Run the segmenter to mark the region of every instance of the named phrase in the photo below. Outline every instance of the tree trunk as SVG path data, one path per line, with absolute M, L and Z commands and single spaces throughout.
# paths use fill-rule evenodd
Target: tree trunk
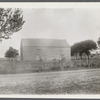
M 77 53 L 76 55 L 76 61 L 77 59 Z
M 87 55 L 87 59 L 88 67 L 90 67 L 89 60 L 89 55 Z
M 88 61 L 89 59 L 89 54 L 88 56 Z
M 82 54 L 80 57 L 82 61 Z
M 79 56 L 80 54 L 80 58 L 82 61 L 82 53 L 80 51 Z
M 16 64 L 15 63 L 15 58 L 13 58 L 13 73 L 15 73 Z

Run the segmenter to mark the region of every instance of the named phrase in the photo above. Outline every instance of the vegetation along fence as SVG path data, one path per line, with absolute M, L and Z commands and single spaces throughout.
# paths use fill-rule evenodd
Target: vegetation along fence
M 66 61 L 65 59 L 59 60 L 54 59 L 54 60 L 46 62 L 45 62 L 41 60 L 32 62 L 26 61 L 18 61 L 4 60 L 0 60 L 0 74 L 6 74 L 21 73 L 26 73 L 39 72 L 54 71 L 59 71 L 74 70 L 80 69 L 95 68 L 100 68 L 100 55 L 92 55 L 89 60 L 89 61 L 85 58 L 81 59 L 79 58 L 75 59 L 77 58 L 73 56 L 71 61 Z

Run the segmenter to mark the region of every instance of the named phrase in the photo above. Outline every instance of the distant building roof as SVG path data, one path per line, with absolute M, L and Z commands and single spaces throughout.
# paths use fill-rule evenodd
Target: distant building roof
M 69 47 L 69 45 L 66 40 L 62 39 L 41 39 L 32 38 L 28 39 L 22 39 L 21 44 L 22 42 L 22 46 L 46 46 L 59 47 Z

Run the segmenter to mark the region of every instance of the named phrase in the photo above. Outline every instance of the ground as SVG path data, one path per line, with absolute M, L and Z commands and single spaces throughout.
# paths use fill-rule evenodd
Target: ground
M 86 69 L 88 70 L 83 70 L 65 71 L 52 72 L 38 73 L 20 74 L 14 74 L 4 75 L 0 75 L 0 94 L 100 94 L 100 69 Z

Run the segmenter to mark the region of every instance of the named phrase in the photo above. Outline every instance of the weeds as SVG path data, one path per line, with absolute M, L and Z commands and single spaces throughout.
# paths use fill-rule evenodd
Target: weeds
M 56 59 L 54 59 L 50 61 L 46 61 L 46 62 L 42 60 L 36 61 L 22 61 L 18 62 L 18 61 L 15 62 L 15 66 L 13 66 L 12 62 L 8 60 L 9 61 L 0 61 L 0 74 L 10 74 L 14 73 L 12 74 L 17 73 L 29 73 L 38 72 L 42 72 L 57 71 L 61 71 L 74 70 L 83 69 L 96 68 L 100 68 L 100 55 L 91 55 L 89 60 L 87 62 L 87 58 L 84 57 L 82 60 L 80 58 L 76 59 L 76 57 L 72 57 L 71 61 L 69 61 L 65 59 L 60 59 L 62 60 Z

